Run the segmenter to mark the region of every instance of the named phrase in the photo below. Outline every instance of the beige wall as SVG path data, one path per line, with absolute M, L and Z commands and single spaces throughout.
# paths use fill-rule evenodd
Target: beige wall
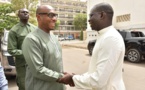
M 87 14 L 89 14 L 90 10 L 92 7 L 93 6 L 98 3 L 103 2 L 107 2 L 111 4 L 114 10 L 115 14 L 114 13 L 113 25 L 117 28 L 127 29 L 134 28 L 145 28 L 145 9 L 144 11 L 145 0 L 138 0 L 140 1 L 136 0 L 89 0 L 86 2 L 88 2 L 87 4 L 88 10 Z M 116 16 L 120 15 L 124 15 L 122 14 L 129 14 L 131 15 L 130 20 L 130 21 L 125 22 L 121 22 L 117 23 L 116 20 Z M 89 30 L 89 26 L 88 24 L 88 28 Z
M 145 4 L 145 0 L 87 0 L 87 8 L 88 20 L 89 18 L 89 14 L 92 7 L 96 4 L 102 2 L 107 2 L 111 4 L 114 10 L 114 13 L 113 24 L 115 27 L 115 28 L 119 29 L 134 30 L 140 30 L 145 33 L 145 12 L 144 8 Z M 130 21 L 122 22 L 116 22 L 116 17 L 121 15 L 125 15 L 123 14 L 130 14 Z M 88 36 L 90 36 L 94 33 L 92 33 L 93 31 L 91 29 L 89 25 L 89 22 L 87 25 L 87 40 L 89 40 L 92 38 Z M 92 32 L 90 32 L 91 30 Z

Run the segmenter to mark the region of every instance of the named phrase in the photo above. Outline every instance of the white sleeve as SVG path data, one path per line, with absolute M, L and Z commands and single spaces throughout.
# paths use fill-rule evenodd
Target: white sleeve
M 75 87 L 80 88 L 88 89 L 91 88 L 96 87 L 94 88 L 98 87 L 96 88 L 101 88 L 105 85 L 106 85 L 109 78 L 111 74 L 114 69 L 120 54 L 122 45 L 118 39 L 113 37 L 110 37 L 106 38 L 103 42 L 102 40 L 101 47 L 98 52 L 97 55 L 98 57 L 96 59 L 96 64 L 95 68 L 96 68 L 94 72 L 89 74 L 81 75 L 75 75 L 73 76 L 73 80 L 75 84 Z

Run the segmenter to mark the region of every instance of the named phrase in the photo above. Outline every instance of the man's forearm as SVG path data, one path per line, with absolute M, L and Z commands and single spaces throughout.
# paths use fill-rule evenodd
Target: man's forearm
M 22 54 L 22 50 L 18 49 L 16 50 L 8 50 L 8 54 L 9 53 L 13 56 L 23 55 Z

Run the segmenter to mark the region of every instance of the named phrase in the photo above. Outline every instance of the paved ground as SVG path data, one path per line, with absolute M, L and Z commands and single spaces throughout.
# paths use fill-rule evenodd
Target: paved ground
M 145 85 L 145 77 L 141 74 L 145 73 L 144 70 L 145 68 L 144 63 L 145 65 L 145 61 L 144 61 L 141 63 L 133 63 L 126 61 L 125 60 L 124 67 L 124 73 L 123 73 L 125 85 L 126 85 L 126 90 L 145 90 L 144 87 L 145 89 L 144 83 Z M 73 47 L 78 48 L 87 49 L 87 45 L 88 43 L 84 41 L 75 40 L 73 41 L 62 41 L 60 42 L 62 46 L 63 47 L 67 46 L 68 47 Z M 73 88 L 69 89 L 72 90 L 76 90 Z
M 71 41 L 62 41 L 60 42 L 62 46 L 66 48 L 65 49 L 63 48 L 64 69 L 65 69 L 65 70 L 70 72 L 70 71 L 78 74 L 81 73 L 85 72 L 87 70 L 88 66 L 89 63 L 88 63 L 91 57 L 90 57 L 86 48 L 87 46 L 87 42 L 75 40 Z M 124 65 L 124 73 L 123 73 L 125 85 L 126 86 L 126 90 L 145 90 L 145 79 L 144 75 L 145 71 L 145 61 L 141 63 L 131 63 L 125 60 Z M 9 84 L 10 90 L 18 90 L 16 84 L 14 80 L 12 81 L 8 82 L 12 84 Z M 68 89 L 66 90 L 77 90 L 79 89 L 69 87 L 68 85 L 67 87 Z M 84 49 L 70 48 L 71 47 L 85 47 Z M 82 58 L 83 56 L 83 60 Z
M 63 46 L 75 47 L 76 48 L 87 49 L 87 44 L 89 43 L 85 41 L 75 40 L 69 40 L 71 41 L 67 40 L 65 41 L 60 41 L 60 44 Z

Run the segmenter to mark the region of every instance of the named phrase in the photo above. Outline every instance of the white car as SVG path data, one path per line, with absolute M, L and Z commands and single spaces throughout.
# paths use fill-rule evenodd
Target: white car
M 58 39 L 60 41 L 64 41 L 65 39 L 65 37 L 61 36 L 59 36 Z
M 2 65 L 4 69 L 5 75 L 9 75 L 14 76 L 16 75 L 16 71 L 15 64 L 13 56 L 10 55 L 7 50 L 7 46 L 8 36 L 9 31 L 8 30 L 4 30 L 4 33 L 2 37 L 1 38 L 1 49 L 0 60 Z

